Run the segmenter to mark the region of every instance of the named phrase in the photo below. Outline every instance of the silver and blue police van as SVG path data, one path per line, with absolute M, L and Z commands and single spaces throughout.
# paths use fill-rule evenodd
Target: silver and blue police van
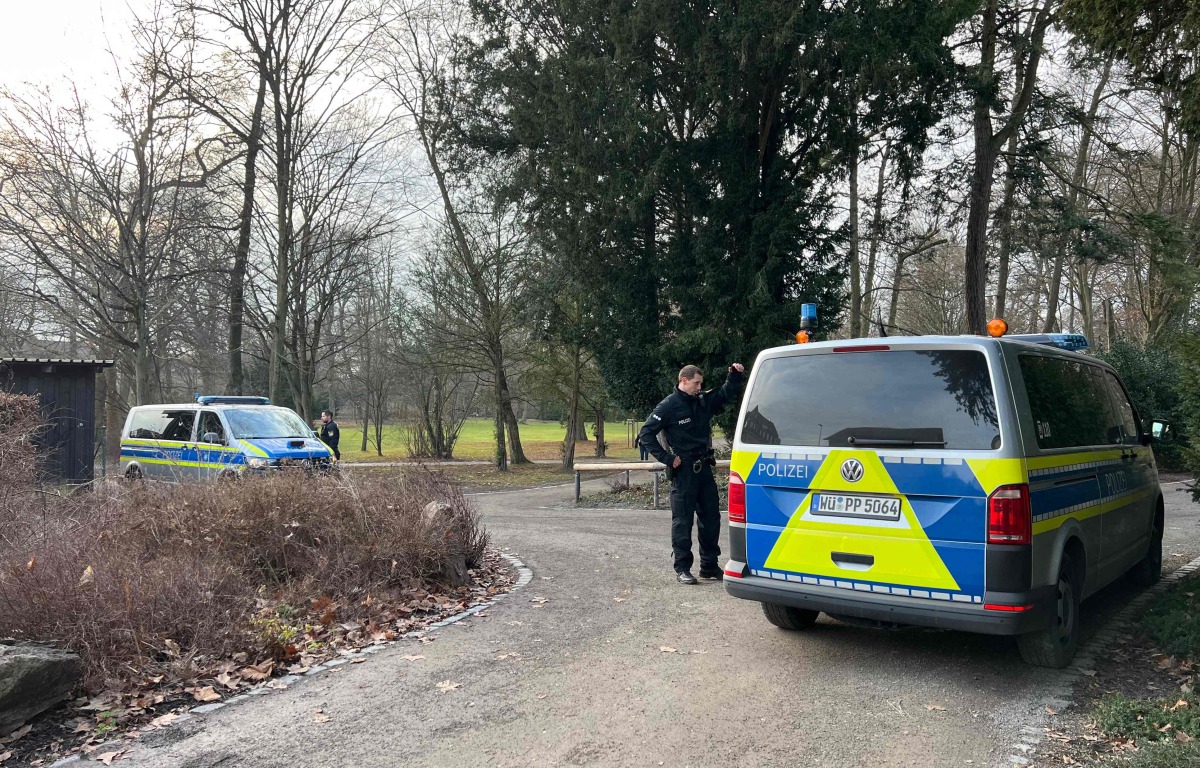
M 1002 321 L 992 326 L 993 337 L 895 337 L 803 343 L 762 351 L 751 371 L 734 438 L 729 493 L 730 558 L 723 571 L 728 594 L 761 603 L 768 621 L 789 630 L 808 630 L 822 613 L 856 623 L 918 625 L 1016 637 L 1024 660 L 1037 666 L 1064 667 L 1077 650 L 1080 602 L 1125 574 L 1144 586 L 1159 579 L 1165 507 L 1151 444 L 1162 422 L 1146 430 L 1114 368 L 1083 352 L 1087 339 L 1073 334 L 1005 336 Z
M 284 467 L 326 471 L 333 466 L 333 451 L 321 442 L 310 426 L 292 410 L 272 405 L 266 397 L 202 396 L 195 403 L 136 406 L 129 411 L 122 434 L 120 446 L 120 469 L 126 478 L 176 481 L 217 477 L 232 478 L 248 472 L 263 472 Z

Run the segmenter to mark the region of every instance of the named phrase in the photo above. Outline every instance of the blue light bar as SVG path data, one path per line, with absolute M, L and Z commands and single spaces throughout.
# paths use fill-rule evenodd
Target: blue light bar
M 269 398 L 257 396 L 197 396 L 197 402 L 202 405 L 223 404 L 266 405 L 270 405 Z
M 1042 344 L 1072 351 L 1081 351 L 1089 349 L 1090 345 L 1086 337 L 1080 334 L 1050 333 L 1048 334 L 1033 334 L 1009 335 L 1002 338 L 1023 341 L 1029 343 Z
M 817 315 L 817 304 L 813 303 L 806 303 L 801 305 L 801 318 L 800 325 L 801 329 L 809 330 L 816 329 L 818 324 Z

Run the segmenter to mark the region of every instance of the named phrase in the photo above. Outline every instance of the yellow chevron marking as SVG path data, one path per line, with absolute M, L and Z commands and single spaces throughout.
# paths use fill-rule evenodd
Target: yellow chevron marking
M 730 463 L 730 470 L 737 473 L 745 482 L 753 468 L 755 462 L 758 458 L 760 454 L 756 452 L 744 451 L 734 451 L 731 456 Z
M 901 500 L 901 519 L 895 523 L 809 515 L 812 494 L 807 494 L 779 537 L 765 563 L 766 568 L 851 580 L 855 579 L 900 584 L 918 588 L 961 591 L 925 533 L 907 499 L 901 495 L 878 457 L 873 451 L 832 450 L 815 475 L 810 486 L 820 493 L 834 492 L 859 493 L 899 496 Z M 874 565 L 867 570 L 845 569 L 834 563 L 832 557 L 834 551 L 874 556 Z M 866 474 L 858 483 L 851 483 L 841 477 L 842 462 L 853 457 L 862 462 Z
M 985 496 L 990 496 L 995 489 L 1003 485 L 1021 484 L 1027 482 L 1027 472 L 1024 459 L 968 459 L 967 463 L 984 492 Z

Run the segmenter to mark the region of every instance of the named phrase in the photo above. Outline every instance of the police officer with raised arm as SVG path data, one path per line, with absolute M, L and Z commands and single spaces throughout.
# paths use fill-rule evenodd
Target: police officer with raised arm
M 745 377 L 743 364 L 735 363 L 728 370 L 728 379 L 719 390 L 702 391 L 703 375 L 697 366 L 687 365 L 679 372 L 677 388 L 657 405 L 639 433 L 639 443 L 667 468 L 666 473 L 671 482 L 672 544 L 677 580 L 682 584 L 693 585 L 698 582 L 691 572 L 693 561 L 691 534 L 693 515 L 697 518 L 701 578 L 721 580 L 722 571 L 718 563 L 720 520 L 718 491 L 713 473 L 714 460 L 711 445 L 711 419 L 741 392 Z M 656 438 L 660 432 L 664 432 L 670 449 L 665 449 Z

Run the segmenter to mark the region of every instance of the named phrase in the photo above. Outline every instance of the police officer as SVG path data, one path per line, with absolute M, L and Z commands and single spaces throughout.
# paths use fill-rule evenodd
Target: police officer
M 336 422 L 334 421 L 332 411 L 328 410 L 323 410 L 321 414 L 321 421 L 320 440 L 328 446 L 332 451 L 334 455 L 335 461 L 340 461 L 340 453 L 338 445 L 340 438 L 340 431 Z
M 693 562 L 691 535 L 693 515 L 697 518 L 701 578 L 721 580 L 723 572 L 718 564 L 720 523 L 718 492 L 712 469 L 714 464 L 711 446 L 711 421 L 714 415 L 739 394 L 744 382 L 744 367 L 737 362 L 728 368 L 728 379 L 720 390 L 702 392 L 703 374 L 697 366 L 687 365 L 679 372 L 677 389 L 657 405 L 639 433 L 639 443 L 667 468 L 666 472 L 671 481 L 672 543 L 677 580 L 682 584 L 693 585 L 698 582 L 691 572 Z M 665 449 L 656 438 L 661 431 L 665 433 L 670 449 Z

